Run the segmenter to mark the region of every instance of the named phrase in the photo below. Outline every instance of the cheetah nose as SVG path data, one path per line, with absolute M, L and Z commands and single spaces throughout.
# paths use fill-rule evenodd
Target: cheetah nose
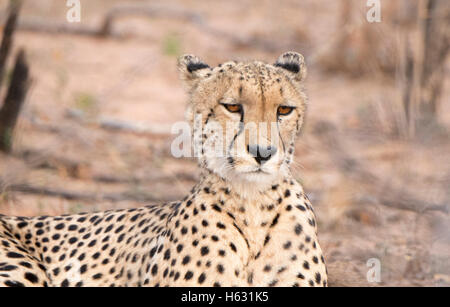
M 251 145 L 247 145 L 247 150 L 254 158 L 257 162 L 257 163 L 261 165 L 268 161 L 272 156 L 274 156 L 278 149 L 274 146 L 269 146 Z

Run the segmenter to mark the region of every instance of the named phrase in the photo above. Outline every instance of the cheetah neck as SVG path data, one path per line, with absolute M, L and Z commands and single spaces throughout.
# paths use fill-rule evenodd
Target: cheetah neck
M 241 190 L 236 190 L 234 185 L 220 177 L 210 173 L 208 176 L 204 176 L 200 182 L 193 191 L 191 198 L 198 205 L 202 205 L 211 215 L 220 216 L 223 221 L 228 220 L 233 226 L 237 228 L 245 240 L 249 251 L 249 259 L 259 253 L 263 247 L 270 227 L 276 221 L 283 209 L 293 201 L 293 198 L 298 199 L 305 197 L 303 190 L 300 184 L 291 177 L 281 179 L 263 190 L 252 191 L 252 193 L 243 195 Z
M 253 182 L 245 181 L 235 177 L 231 179 L 226 179 L 219 175 L 211 171 L 202 172 L 199 184 L 201 186 L 217 186 L 224 190 L 228 190 L 233 194 L 233 198 L 240 202 L 251 203 L 259 203 L 262 199 L 273 196 L 274 187 L 280 187 L 287 186 L 291 183 L 295 183 L 302 191 L 302 188 L 289 172 L 284 173 L 278 177 L 276 177 L 269 181 L 265 182 Z

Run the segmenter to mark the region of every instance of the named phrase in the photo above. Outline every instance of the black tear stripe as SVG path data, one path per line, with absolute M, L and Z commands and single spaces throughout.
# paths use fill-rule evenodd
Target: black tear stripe
M 300 65 L 295 63 L 275 63 L 274 66 L 279 67 L 280 67 L 294 73 L 298 73 L 300 70 Z
M 192 63 L 192 62 L 188 64 L 187 67 L 188 72 L 191 73 L 198 70 L 206 68 L 210 68 L 210 66 L 204 63 Z
M 284 154 L 286 152 L 285 148 L 285 144 L 283 139 L 281 135 L 279 124 L 278 120 L 277 122 L 277 126 L 279 137 L 282 143 L 283 151 Z
M 232 142 L 231 142 L 229 147 L 228 152 L 230 152 L 233 146 L 236 139 L 244 130 L 244 111 L 242 108 L 241 115 L 241 116 L 239 124 L 239 130 L 237 134 L 233 137 Z

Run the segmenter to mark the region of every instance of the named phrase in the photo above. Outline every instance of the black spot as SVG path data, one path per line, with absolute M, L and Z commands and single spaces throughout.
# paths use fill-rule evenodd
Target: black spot
M 198 230 L 196 226 L 192 226 L 192 230 L 191 228 L 192 232 L 192 234 L 198 233 L 197 232 Z
M 171 255 L 170 250 L 171 249 L 167 249 L 165 253 L 164 254 L 164 260 L 166 260 L 170 259 L 170 253 Z
M 20 265 L 25 267 L 28 268 L 32 268 L 32 265 L 30 263 L 26 262 L 25 263 L 24 261 L 19 263 Z
M 154 264 L 151 270 L 152 275 L 154 276 L 156 275 L 158 271 L 158 267 L 157 264 Z
M 321 280 L 321 276 L 320 273 L 317 272 L 315 275 L 315 282 L 318 284 L 320 284 Z
M 208 246 L 203 246 L 201 249 L 201 255 L 204 256 L 208 254 L 209 253 L 209 249 Z
M 237 252 L 237 250 L 236 246 L 232 243 L 230 243 L 230 245 L 231 249 L 235 252 Z
M 78 229 L 78 226 L 76 225 L 70 225 L 68 229 L 70 231 L 74 231 Z
M 69 282 L 66 278 L 61 284 L 61 287 L 69 287 Z
M 179 254 L 183 249 L 183 244 L 179 244 L 176 249 Z
M 183 258 L 182 263 L 184 265 L 185 265 L 189 263 L 190 261 L 190 257 L 191 256 L 187 255 Z
M 251 272 L 248 276 L 247 280 L 249 284 L 252 284 L 253 282 L 253 272 Z
M 288 197 L 291 195 L 290 190 L 286 189 L 288 190 L 285 190 L 284 196 L 287 198 Z
M 303 229 L 301 225 L 299 224 L 298 223 L 295 227 L 295 232 L 298 236 L 302 231 Z
M 54 270 L 53 268 L 53 272 L 54 276 L 58 276 L 60 272 L 60 269 L 59 268 L 55 268 Z
M 224 229 L 227 227 L 222 223 L 219 222 L 215 225 L 220 229 Z
M 202 273 L 198 278 L 198 283 L 201 284 L 205 281 L 206 277 L 205 273 Z
M 73 244 L 77 242 L 79 240 L 75 237 L 71 237 L 73 238 L 70 238 L 68 242 L 71 244 Z
M 5 265 L 7 266 L 0 267 L 0 271 L 9 271 L 16 270 L 18 267 L 14 265 Z
M 133 222 L 135 222 L 140 216 L 140 214 L 137 214 L 133 216 L 133 218 L 132 216 L 130 220 Z
M 29 224 L 26 222 L 21 222 L 16 225 L 20 228 L 23 228 L 27 226 Z
M 8 252 L 6 256 L 9 258 L 23 258 L 25 257 L 21 254 L 13 252 Z
M 297 205 L 296 207 L 300 210 L 302 211 L 306 211 L 306 208 L 305 207 L 301 205 Z
M 222 264 L 218 264 L 217 267 L 217 269 L 218 273 L 223 274 L 224 270 L 225 270 Z
M 276 280 L 274 280 L 269 283 L 269 287 L 274 287 L 278 282 L 278 280 L 274 279 Z
M 8 281 L 5 282 L 5 285 L 9 287 L 24 287 L 26 286 L 22 283 L 21 282 L 8 280 Z
M 280 214 L 277 214 L 275 218 L 273 220 L 270 226 L 270 227 L 274 227 L 278 222 Z
M 192 279 L 193 275 L 193 272 L 191 271 L 187 271 L 184 278 L 185 280 L 189 280 Z
M 220 207 L 216 204 L 213 204 L 212 207 L 215 211 L 220 212 L 222 211 Z
M 93 274 L 93 279 L 96 280 L 101 278 L 102 277 L 102 273 L 98 273 L 94 275 Z

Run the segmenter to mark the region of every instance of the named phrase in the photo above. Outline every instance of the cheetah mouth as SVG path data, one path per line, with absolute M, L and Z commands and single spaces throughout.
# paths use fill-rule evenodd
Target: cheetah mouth
M 258 169 L 256 170 L 251 171 L 245 173 L 247 174 L 270 174 L 270 173 L 261 169 Z
M 261 176 L 268 175 L 272 175 L 272 173 L 267 171 L 260 168 L 258 168 L 258 169 L 246 171 L 241 173 L 244 175 L 263 175 Z

